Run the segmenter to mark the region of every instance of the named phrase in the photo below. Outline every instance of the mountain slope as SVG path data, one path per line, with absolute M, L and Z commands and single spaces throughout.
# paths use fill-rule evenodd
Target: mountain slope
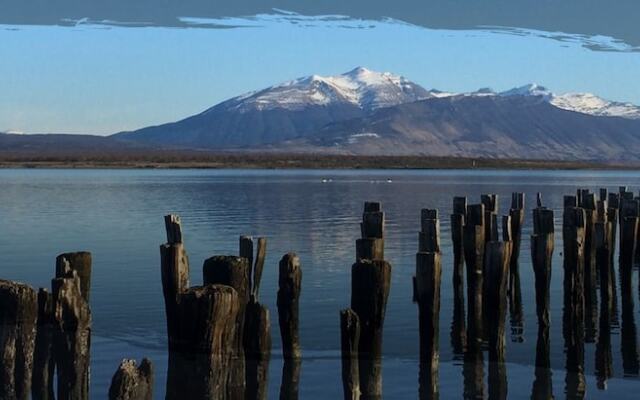
M 537 97 L 515 96 L 455 96 L 443 98 L 434 98 L 378 110 L 366 117 L 339 122 L 327 126 L 305 144 L 335 151 L 359 154 L 412 154 L 514 158 L 559 159 L 637 160 L 640 149 L 640 120 L 593 116 L 561 109 Z
M 397 75 L 375 72 L 360 67 L 341 75 L 330 77 L 313 76 L 302 78 L 228 100 L 192 117 L 173 123 L 118 134 L 119 138 L 145 143 L 160 142 L 169 145 L 189 147 L 214 148 L 245 147 L 273 144 L 313 133 L 327 124 L 337 121 L 363 116 L 375 109 L 414 101 L 433 96 L 423 88 Z

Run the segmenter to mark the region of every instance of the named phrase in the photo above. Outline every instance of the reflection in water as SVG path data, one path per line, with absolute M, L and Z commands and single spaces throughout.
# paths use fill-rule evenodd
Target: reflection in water
M 464 354 L 463 375 L 464 385 L 463 394 L 463 398 L 469 400 L 484 399 L 484 365 L 483 354 L 478 346 L 470 346 Z
M 512 269 L 509 278 L 509 311 L 510 315 L 511 337 L 511 342 L 522 343 L 524 340 L 524 323 L 523 312 L 522 297 L 520 281 L 520 273 L 518 269 Z
M 280 387 L 280 400 L 298 400 L 299 384 L 301 365 L 301 360 L 297 357 L 292 359 L 285 359 L 283 365 L 281 386 Z
M 535 378 L 533 384 L 531 398 L 535 400 L 553 399 L 552 375 L 550 361 L 550 347 L 549 328 L 545 326 L 540 326 L 538 330 L 536 349 L 535 372 Z
M 622 307 L 620 332 L 621 336 L 621 349 L 623 369 L 625 376 L 638 376 L 640 372 L 640 362 L 638 353 L 637 338 L 637 332 L 634 311 L 634 305 L 632 285 L 632 271 L 631 266 L 620 264 L 620 287 Z

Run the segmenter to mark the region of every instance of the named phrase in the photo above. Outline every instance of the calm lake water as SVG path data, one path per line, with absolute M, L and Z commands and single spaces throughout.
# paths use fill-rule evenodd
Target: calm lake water
M 270 369 L 269 397 L 277 399 L 282 367 L 276 305 L 277 265 L 283 254 L 293 249 L 300 256 L 303 270 L 301 305 L 301 338 L 304 357 L 299 395 L 304 399 L 341 398 L 338 311 L 350 303 L 350 267 L 353 262 L 364 200 L 382 201 L 387 220 L 385 257 L 393 265 L 392 284 L 387 310 L 384 337 L 384 390 L 386 398 L 417 398 L 418 386 L 418 331 L 417 306 L 411 302 L 411 278 L 414 272 L 421 208 L 439 208 L 441 218 L 443 265 L 440 323 L 440 398 L 461 398 L 463 385 L 462 360 L 451 350 L 450 329 L 453 313 L 452 264 L 449 218 L 453 196 L 467 195 L 470 203 L 478 203 L 482 192 L 500 195 L 500 214 L 508 210 L 512 191 L 526 192 L 527 206 L 520 261 L 524 330 L 507 328 L 507 371 L 509 398 L 531 398 L 537 333 L 533 275 L 530 258 L 531 210 L 537 192 L 541 192 L 546 206 L 555 210 L 556 232 L 561 232 L 562 202 L 564 194 L 574 194 L 577 187 L 617 190 L 618 184 L 640 189 L 640 172 L 550 171 L 409 171 L 135 170 L 0 170 L 0 277 L 24 282 L 36 287 L 50 287 L 57 253 L 87 249 L 93 253 L 92 299 L 93 327 L 91 385 L 92 398 L 105 398 L 111 378 L 121 358 L 150 357 L 156 368 L 156 398 L 163 398 L 167 357 L 164 308 L 159 270 L 159 245 L 165 241 L 163 215 L 170 213 L 180 214 L 191 265 L 192 285 L 201 283 L 201 263 L 211 255 L 236 254 L 239 234 L 268 237 L 267 257 L 261 290 L 261 301 L 270 308 L 274 349 Z M 611 339 L 613 376 L 602 390 L 595 376 L 595 343 L 586 343 L 584 356 L 588 398 L 637 398 L 640 381 L 624 363 L 622 355 L 628 348 L 621 343 L 620 326 L 613 324 Z M 556 233 L 551 295 L 551 358 L 554 397 L 563 399 L 566 374 L 562 330 L 562 234 Z M 639 322 L 637 270 L 633 273 L 633 300 L 637 303 L 625 326 Z

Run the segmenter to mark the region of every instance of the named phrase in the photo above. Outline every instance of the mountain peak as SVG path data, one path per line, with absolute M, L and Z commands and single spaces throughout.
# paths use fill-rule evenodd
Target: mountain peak
M 546 99 L 550 99 L 553 95 L 546 87 L 539 85 L 535 83 L 530 83 L 525 85 L 508 90 L 500 93 L 500 95 L 505 96 L 538 96 L 542 97 Z
M 226 103 L 220 103 L 220 107 L 231 107 L 243 112 L 280 109 L 293 110 L 300 110 L 316 106 L 331 107 L 341 105 L 354 106 L 362 110 L 369 111 L 379 108 L 386 107 L 433 97 L 431 93 L 420 86 L 400 76 L 385 72 L 378 72 L 359 66 L 343 74 L 330 76 L 313 75 L 300 78 L 261 90 L 237 97 Z M 213 111 L 217 106 L 207 111 Z

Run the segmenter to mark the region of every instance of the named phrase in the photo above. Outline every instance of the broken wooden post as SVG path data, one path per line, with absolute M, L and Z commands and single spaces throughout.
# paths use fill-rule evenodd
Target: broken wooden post
M 563 335 L 565 340 L 566 366 L 567 373 L 565 383 L 565 391 L 570 398 L 583 397 L 585 389 L 584 366 L 584 266 L 585 220 L 585 212 L 582 208 L 576 207 L 576 198 L 572 196 L 565 196 L 565 207 L 563 215 L 564 288 Z
M 552 272 L 552 259 L 554 248 L 554 217 L 553 210 L 540 207 L 533 210 L 533 221 L 534 231 L 531 237 L 531 254 L 535 280 L 536 302 L 536 311 L 538 323 L 538 331 L 536 348 L 535 375 L 531 398 L 535 400 L 549 399 L 553 397 L 550 360 L 550 344 L 549 340 L 550 319 L 549 315 L 550 307 L 550 284 Z
M 256 301 L 253 295 L 246 307 L 246 318 L 244 330 L 244 348 L 246 363 L 246 394 L 245 398 L 248 400 L 263 400 L 267 399 L 268 372 L 271 348 L 271 337 L 269 313 L 268 309 Z
M 54 352 L 56 364 L 58 399 L 86 399 L 89 395 L 90 344 L 91 334 L 91 313 L 88 301 L 90 284 L 91 256 L 85 252 L 78 253 L 68 253 L 58 256 L 56 260 L 56 277 L 52 281 L 53 314 L 56 322 L 56 330 L 54 334 Z
M 38 309 L 37 325 L 33 363 L 32 386 L 32 400 L 51 400 L 55 399 L 55 394 L 53 385 L 55 368 L 55 362 L 53 353 L 53 349 L 55 318 L 53 312 L 53 299 L 51 293 L 44 288 L 40 288 L 37 295 Z
M 414 297 L 418 305 L 419 317 L 420 353 L 420 375 L 419 384 L 420 398 L 434 398 L 438 396 L 439 339 L 440 284 L 441 278 L 440 230 L 437 210 L 424 209 L 421 213 L 421 224 L 422 230 L 419 235 L 419 250 L 416 256 L 416 267 Z
M 234 288 L 226 285 L 209 284 L 199 287 L 189 287 L 189 264 L 182 240 L 180 221 L 177 216 L 170 215 L 164 218 L 167 231 L 167 243 L 161 246 L 161 263 L 162 281 L 166 312 L 169 354 L 166 388 L 166 400 L 176 400 L 186 398 L 195 398 L 211 400 L 228 399 L 230 393 L 238 398 L 244 397 L 244 356 L 238 361 L 237 349 L 242 347 L 242 340 L 236 333 L 240 303 L 238 293 Z M 238 379 L 237 375 L 231 378 L 230 373 L 239 373 L 238 363 L 241 367 L 240 381 L 242 385 L 240 389 L 232 385 Z
M 483 268 L 485 248 L 485 216 L 484 205 L 479 204 L 467 206 L 467 217 L 464 228 L 464 242 L 463 246 L 465 262 L 467 271 L 467 300 L 468 306 L 467 343 L 468 347 L 474 347 L 479 346 L 482 339 L 483 299 Z
M 523 193 L 514 192 L 512 195 L 511 207 L 509 211 L 510 221 L 511 241 L 513 242 L 510 263 L 510 274 L 518 270 L 518 263 L 520 251 L 520 246 L 522 234 L 522 228 L 524 224 L 525 210 L 525 194 Z
M 620 206 L 619 214 L 620 228 L 619 254 L 620 268 L 631 268 L 634 262 L 638 237 L 638 230 L 640 227 L 638 220 L 640 215 L 640 202 L 637 200 L 622 200 Z
M 486 244 L 485 265 L 487 287 L 486 300 L 487 309 L 491 311 L 487 313 L 489 348 L 489 399 L 507 399 L 507 385 L 505 361 L 505 324 L 507 296 L 507 285 L 512 242 L 491 241 Z
M 384 217 L 384 213 L 382 212 L 380 203 L 374 202 L 367 202 L 365 203 L 361 226 L 361 238 L 356 240 L 356 262 L 363 259 L 370 260 L 384 260 L 384 228 L 385 224 Z
M 0 359 L 0 398 L 6 399 L 27 400 L 30 396 L 32 370 L 38 308 L 36 292 L 30 287 L 23 284 L 5 280 L 0 280 L 0 348 L 2 352 Z
M 597 335 L 597 322 L 598 318 L 597 299 L 597 278 L 598 272 L 596 268 L 595 226 L 595 224 L 598 219 L 598 212 L 594 193 L 590 193 L 588 189 L 580 189 L 582 202 L 577 205 L 585 210 L 585 233 L 584 256 L 584 290 L 585 312 L 585 342 L 589 343 L 593 343 Z
M 277 304 L 284 362 L 280 392 L 280 399 L 297 399 L 300 368 L 301 350 L 299 340 L 299 298 L 301 291 L 302 274 L 299 257 L 294 253 L 288 253 L 283 256 L 279 264 L 279 288 L 277 296 Z
M 257 300 L 259 296 L 259 291 L 261 280 L 263 270 L 266 257 L 266 253 L 267 239 L 263 237 L 259 237 L 257 243 L 257 248 L 254 266 L 253 267 L 253 285 L 251 291 L 253 297 Z
M 253 265 L 254 251 L 254 244 L 252 236 L 240 236 L 239 241 L 239 256 L 247 259 L 250 269 Z M 249 287 L 252 288 L 252 275 L 250 270 L 249 275 Z
M 67 267 L 77 272 L 80 282 L 80 289 L 82 296 L 88 304 L 89 303 L 91 282 L 92 260 L 91 252 L 82 251 L 80 252 L 66 253 L 58 255 L 56 259 L 56 277 L 59 277 L 65 274 L 65 270 Z
M 636 377 L 640 375 L 640 350 L 638 345 L 637 332 L 637 327 L 635 317 L 631 270 L 620 271 L 621 301 L 622 307 L 620 333 L 621 343 L 621 350 L 623 371 L 625 376 L 634 376 Z
M 531 238 L 531 254 L 535 280 L 536 302 L 536 312 L 538 320 L 538 328 L 548 329 L 550 325 L 549 311 L 550 305 L 550 283 L 552 271 L 552 257 L 554 249 L 554 219 L 553 210 L 542 208 L 537 208 L 533 210 L 534 232 Z
M 383 253 L 376 251 L 365 252 L 374 259 L 362 258 L 364 252 L 357 250 L 357 261 L 352 267 L 352 280 L 351 309 L 358 317 L 360 329 L 360 334 L 357 347 L 358 357 L 359 385 L 363 398 L 368 399 L 372 398 L 377 399 L 382 397 L 382 336 L 386 304 L 390 287 L 391 265 L 382 258 Z M 383 244 L 385 219 L 380 203 L 366 202 L 361 227 L 362 238 L 376 240 Z M 343 354 L 343 370 L 345 361 L 350 356 Z M 348 334 L 343 331 L 343 336 Z
M 302 274 L 299 257 L 294 253 L 288 253 L 283 256 L 279 264 L 279 288 L 277 296 L 277 302 L 283 354 L 283 359 L 301 359 L 301 352 L 299 340 L 299 299 L 301 291 L 301 286 Z
M 485 238 L 486 242 L 498 240 L 498 221 L 497 217 L 498 213 L 498 195 L 494 194 L 481 194 L 481 202 L 484 206 L 485 220 Z
M 237 393 L 239 388 L 229 385 L 236 381 L 230 375 L 237 372 L 236 331 L 237 318 L 239 311 L 239 301 L 237 292 L 230 286 L 212 284 L 204 286 L 190 288 L 180 295 L 178 321 L 179 330 L 177 336 L 170 337 L 170 347 L 174 350 L 169 355 L 169 364 L 166 399 L 175 399 L 194 398 L 212 400 L 220 400 L 229 398 L 228 392 Z M 244 367 L 241 379 L 244 383 Z
M 453 202 L 453 212 L 451 215 L 451 235 L 453 250 L 453 272 L 452 276 L 454 300 L 453 313 L 453 318 L 450 336 L 454 354 L 462 355 L 466 346 L 465 309 L 464 303 L 465 301 L 464 290 L 464 263 L 463 240 L 463 235 L 467 209 L 467 201 L 466 197 L 454 197 Z
M 203 281 L 205 285 L 217 284 L 230 286 L 237 292 L 239 304 L 239 308 L 236 319 L 235 338 L 233 349 L 233 361 L 229 375 L 230 380 L 228 384 L 229 396 L 235 398 L 239 398 L 244 397 L 246 367 L 245 366 L 245 355 L 243 343 L 246 318 L 245 311 L 250 298 L 250 277 L 251 267 L 247 258 L 234 256 L 214 256 L 204 261 L 203 268 Z
M 125 359 L 121 362 L 112 379 L 108 394 L 109 400 L 153 400 L 153 384 L 154 380 L 153 367 L 152 363 L 146 358 L 143 359 L 138 367 L 135 360 Z
M 519 267 L 519 259 L 521 242 L 525 213 L 524 207 L 525 203 L 525 193 L 513 192 L 511 206 L 509 213 L 509 226 L 503 226 L 503 241 L 512 241 L 512 247 L 510 261 L 508 289 L 510 318 L 512 330 L 512 338 L 518 341 L 522 341 L 524 320 L 522 304 L 522 297 L 520 284 Z M 508 231 L 510 234 L 508 239 L 504 233 Z
M 340 311 L 341 350 L 342 360 L 342 377 L 344 397 L 345 400 L 355 400 L 359 399 L 361 394 L 360 385 L 360 379 L 358 355 L 358 346 L 360 338 L 360 324 L 358 316 L 351 308 Z

